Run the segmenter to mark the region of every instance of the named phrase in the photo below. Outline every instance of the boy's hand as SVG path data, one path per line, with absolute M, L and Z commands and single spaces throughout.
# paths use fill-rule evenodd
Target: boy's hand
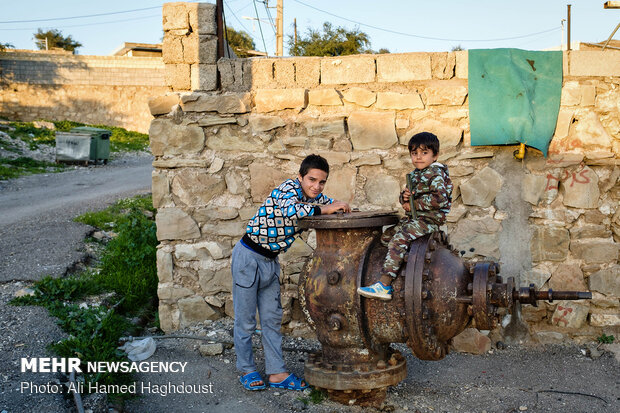
M 411 196 L 411 193 L 408 188 L 405 188 L 401 194 L 402 194 L 401 199 L 401 205 L 406 212 L 410 212 L 411 209 L 410 206 L 409 200 Z
M 325 205 L 320 206 L 321 210 L 321 214 L 332 214 L 341 211 L 345 213 L 347 213 L 351 212 L 351 209 L 348 203 L 341 201 L 334 201 L 333 203 Z

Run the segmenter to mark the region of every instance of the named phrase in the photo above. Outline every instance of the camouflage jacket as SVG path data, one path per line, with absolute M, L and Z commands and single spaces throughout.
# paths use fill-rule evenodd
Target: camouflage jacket
M 435 162 L 422 170 L 416 169 L 408 174 L 412 176 L 414 205 L 418 218 L 427 220 L 434 224 L 441 225 L 445 222 L 446 215 L 449 213 L 451 205 L 453 185 L 446 166 L 438 162 Z

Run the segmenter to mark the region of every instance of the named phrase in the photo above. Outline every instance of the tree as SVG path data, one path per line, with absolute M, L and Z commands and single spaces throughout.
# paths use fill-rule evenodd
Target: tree
M 82 47 L 82 44 L 74 40 L 70 35 L 65 37 L 60 30 L 54 29 L 44 31 L 40 27 L 34 36 L 37 40 L 36 44 L 39 49 L 43 49 L 60 48 L 75 53 L 75 49 Z
M 306 31 L 306 36 L 300 36 L 296 44 L 293 36 L 289 34 L 287 42 L 289 49 L 289 53 L 294 56 L 339 56 L 366 53 L 370 47 L 370 40 L 368 35 L 358 29 L 348 30 L 342 27 L 333 28 L 330 22 L 325 22 L 321 31 L 310 28 Z
M 8 48 L 14 48 L 14 46 L 12 44 L 8 43 L 1 43 L 0 41 L 0 52 L 2 52 L 6 50 Z
M 453 46 L 451 49 L 451 51 L 461 51 L 465 50 L 460 44 L 456 46 Z
M 243 58 L 248 57 L 247 50 L 255 50 L 255 44 L 253 40 L 249 34 L 242 30 L 237 31 L 231 27 L 226 27 L 226 38 L 229 45 L 237 56 Z

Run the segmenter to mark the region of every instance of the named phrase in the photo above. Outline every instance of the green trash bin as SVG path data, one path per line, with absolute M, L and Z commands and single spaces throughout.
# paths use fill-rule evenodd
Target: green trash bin
M 100 159 L 104 164 L 108 163 L 110 151 L 110 141 L 111 131 L 104 129 L 83 126 L 85 127 L 78 127 L 72 128 L 70 132 L 74 132 L 83 134 L 87 134 L 91 136 L 90 155 L 90 161 L 92 161 L 96 164 Z

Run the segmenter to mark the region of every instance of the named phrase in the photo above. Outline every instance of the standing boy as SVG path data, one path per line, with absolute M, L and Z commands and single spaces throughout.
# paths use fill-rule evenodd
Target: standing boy
M 412 181 L 413 194 L 407 189 L 401 192 L 399 200 L 405 211 L 410 212 L 410 197 L 413 196 L 413 205 L 415 209 L 414 217 L 407 216 L 402 219 L 396 227 L 396 232 L 388 244 L 388 251 L 382 269 L 380 278 L 378 282 L 369 286 L 357 288 L 358 293 L 364 297 L 388 300 L 392 298 L 392 282 L 396 277 L 413 240 L 430 233 L 438 231 L 451 207 L 451 198 L 453 186 L 446 166 L 436 161 L 439 153 L 439 141 L 435 134 L 423 132 L 415 135 L 409 140 L 408 147 L 412 162 L 415 168 L 410 174 Z
M 309 387 L 304 381 L 286 369 L 282 354 L 282 336 L 280 332 L 282 317 L 279 276 L 280 272 L 278 254 L 288 249 L 301 231 L 297 226 L 297 220 L 309 216 L 334 213 L 338 211 L 351 212 L 347 203 L 329 198 L 322 194 L 329 172 L 328 162 L 319 155 L 309 155 L 302 161 L 297 179 L 289 179 L 273 190 L 247 225 L 246 234 L 235 246 L 232 253 L 233 301 L 235 317 L 234 324 L 234 345 L 237 359 L 236 365 L 241 374 L 240 380 L 246 390 L 258 390 L 265 389 L 266 385 L 256 368 L 252 350 L 252 335 L 256 326 L 255 314 L 258 307 L 262 331 L 262 341 L 265 358 L 265 372 L 271 387 L 299 390 Z

